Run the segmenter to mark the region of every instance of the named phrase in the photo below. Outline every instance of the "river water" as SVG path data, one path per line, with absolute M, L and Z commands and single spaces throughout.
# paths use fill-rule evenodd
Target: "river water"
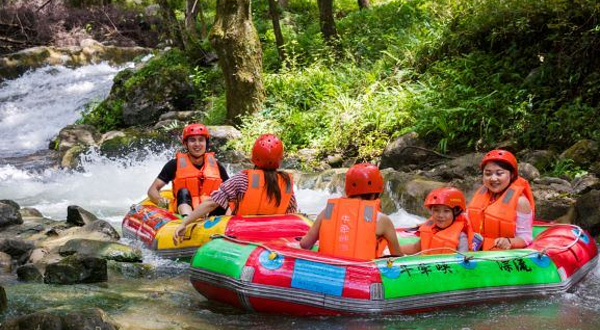
M 0 282 L 7 290 L 9 309 L 0 315 L 0 321 L 46 308 L 61 307 L 76 308 L 96 306 L 102 308 L 125 329 L 387 329 L 600 329 L 600 272 L 597 268 L 568 294 L 460 307 L 409 315 L 354 317 L 296 317 L 248 313 L 207 301 L 193 289 L 185 273 L 187 265 L 158 258 L 145 250 L 144 261 L 165 270 L 152 278 L 132 279 L 112 272 L 108 283 L 89 285 L 59 286 L 17 283 L 14 276 L 0 276 Z M 102 64 L 73 69 L 58 67 L 48 67 L 33 71 L 17 79 L 0 84 L 0 199 L 12 199 L 24 207 L 34 207 L 50 219 L 65 220 L 67 205 L 78 205 L 107 220 L 120 230 L 120 223 L 129 206 L 143 198 L 148 187 L 167 160 L 173 156 L 172 149 L 158 154 L 148 150 L 145 155 L 121 159 L 109 159 L 92 152 L 85 157 L 79 172 L 61 170 L 44 166 L 32 167 L 9 159 L 45 152 L 49 142 L 61 128 L 76 121 L 87 103 L 100 101 L 108 94 L 115 74 L 121 69 Z M 301 212 L 314 214 L 324 207 L 326 199 L 337 195 L 328 192 L 301 189 L 296 192 Z M 391 215 L 397 226 L 414 225 L 419 219 L 402 211 Z M 129 245 L 136 242 L 123 241 Z

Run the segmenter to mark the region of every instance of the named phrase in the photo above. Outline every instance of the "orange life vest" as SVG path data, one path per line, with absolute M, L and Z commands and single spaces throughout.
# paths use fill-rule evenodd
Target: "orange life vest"
M 204 163 L 201 169 L 196 168 L 190 159 L 188 153 L 176 153 L 177 165 L 176 176 L 173 182 L 173 192 L 175 197 L 171 202 L 174 210 L 177 210 L 176 197 L 179 189 L 186 188 L 188 189 L 192 198 L 192 207 L 195 208 L 204 200 L 209 197 L 214 190 L 217 190 L 222 182 L 218 165 L 213 153 L 204 153 Z
M 531 206 L 532 214 L 535 214 L 535 206 L 532 192 L 529 184 L 525 179 L 518 177 L 503 193 L 496 201 L 491 201 L 492 195 L 484 185 L 474 195 L 467 209 L 469 220 L 474 231 L 480 233 L 484 239 L 482 247 L 483 250 L 489 250 L 493 248 L 495 239 L 501 237 L 514 238 L 516 233 L 516 211 L 519 198 L 522 194 L 527 198 Z
M 467 235 L 469 248 L 471 245 L 473 236 L 473 232 L 465 215 L 464 214 L 460 214 L 449 227 L 441 230 L 434 224 L 433 220 L 430 219 L 419 227 L 421 251 L 425 251 L 423 254 L 447 254 L 454 253 L 454 251 L 442 249 L 430 251 L 426 251 L 427 249 L 445 248 L 449 248 L 454 250 L 458 249 L 460 234 L 464 231 Z
M 380 209 L 380 200 L 373 200 L 373 201 L 349 198 L 337 198 L 335 199 L 329 199 L 321 221 L 321 225 L 319 231 L 319 251 L 325 253 L 340 257 L 348 257 L 366 260 L 371 260 L 377 257 L 377 248 L 378 240 L 376 236 L 377 217 Z
M 278 174 L 278 183 L 281 194 L 281 198 L 279 206 L 276 205 L 275 199 L 271 200 L 267 197 L 267 189 L 263 170 L 247 170 L 246 173 L 248 177 L 248 187 L 235 212 L 236 215 L 258 215 L 281 214 L 285 214 L 293 194 L 293 184 L 291 176 L 289 184 L 286 184 L 285 180 Z

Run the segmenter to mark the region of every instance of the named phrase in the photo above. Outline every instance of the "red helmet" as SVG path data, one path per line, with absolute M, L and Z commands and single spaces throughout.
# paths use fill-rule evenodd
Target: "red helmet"
M 374 193 L 381 193 L 383 190 L 383 179 L 377 166 L 369 163 L 361 163 L 353 166 L 347 171 L 345 178 L 345 188 L 346 196 L 350 197 L 353 196 Z
M 279 168 L 283 155 L 283 144 L 277 136 L 273 134 L 263 134 L 257 139 L 252 150 L 252 162 L 258 167 L 264 169 L 275 169 Z
M 515 173 L 518 172 L 518 165 L 516 157 L 510 152 L 505 150 L 497 149 L 489 152 L 484 156 L 479 167 L 483 169 L 486 164 L 491 161 L 502 162 L 510 165 Z
M 205 136 L 206 140 L 207 139 L 211 136 L 210 135 L 206 126 L 202 124 L 191 124 L 186 126 L 183 130 L 182 135 L 182 143 L 186 144 L 185 143 L 186 139 L 190 136 L 196 135 L 200 135 Z
M 466 201 L 464 196 L 462 192 L 456 188 L 448 187 L 443 188 L 438 188 L 431 191 L 426 198 L 424 204 L 425 207 L 430 208 L 434 205 L 444 205 L 453 209 L 458 206 L 462 211 L 466 211 Z

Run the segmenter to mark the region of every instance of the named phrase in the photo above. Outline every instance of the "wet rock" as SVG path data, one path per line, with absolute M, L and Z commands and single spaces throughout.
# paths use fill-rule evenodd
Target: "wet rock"
M 49 313 L 43 312 L 35 312 L 37 313 L 30 314 L 6 321 L 2 325 L 2 330 L 21 330 L 28 329 L 35 330 L 33 329 L 56 330 L 62 330 L 62 321 L 60 317 Z
M 101 141 L 102 136 L 94 126 L 89 125 L 77 124 L 69 125 L 60 130 L 57 139 L 58 150 L 64 152 L 73 147 L 77 145 L 90 146 L 96 146 Z
M 555 152 L 548 150 L 535 150 L 528 152 L 524 153 L 520 158 L 523 162 L 532 164 L 536 168 L 541 171 L 545 171 L 551 168 L 553 163 L 557 156 Z
M 87 224 L 90 224 L 98 220 L 98 219 L 95 215 L 81 207 L 76 205 L 70 205 L 67 209 L 67 224 L 74 226 L 83 226 Z
M 596 175 L 592 174 L 586 174 L 579 177 L 575 178 L 572 182 L 573 189 L 576 194 L 584 194 L 588 192 L 593 189 L 600 189 L 600 179 Z
M 537 189 L 543 189 L 553 191 L 558 194 L 567 194 L 571 195 L 575 193 L 569 181 L 560 178 L 550 177 L 543 177 L 532 181 Z
M 531 181 L 535 179 L 540 178 L 540 173 L 538 169 L 534 166 L 532 164 L 526 163 L 519 163 L 518 165 L 518 169 L 519 175 L 526 179 L 526 180 Z
M 13 225 L 22 224 L 23 222 L 22 216 L 19 212 L 19 205 L 11 201 L 3 200 L 5 201 L 0 202 L 0 228 L 4 228 Z
M 31 282 L 42 283 L 43 281 L 43 276 L 42 274 L 36 266 L 30 263 L 21 266 L 17 268 L 16 272 L 19 280 L 25 282 Z
M 118 240 L 120 239 L 120 235 L 119 234 L 116 230 L 111 224 L 104 220 L 99 219 L 82 227 L 82 230 L 89 232 L 99 232 L 104 234 L 114 239 L 114 240 Z
M 0 203 L 6 204 L 18 210 L 20 209 L 20 205 L 17 203 L 11 200 L 6 199 L 2 199 L 1 201 L 0 199 Z
M 23 218 L 42 218 L 43 216 L 43 214 L 38 210 L 34 208 L 30 208 L 27 207 L 20 209 L 19 212 Z
M 137 262 L 133 263 L 129 262 L 118 262 L 113 260 L 109 260 L 107 264 L 109 269 L 115 271 L 124 276 L 130 278 L 153 278 L 155 275 L 155 267 L 150 264 Z
M 72 255 L 65 258 L 56 263 L 52 263 L 47 265 L 44 277 L 44 282 L 48 284 L 67 284 L 88 283 L 107 282 L 107 264 L 106 259 L 96 257 L 76 255 Z
M 72 147 L 65 151 L 60 161 L 60 167 L 64 169 L 79 170 L 81 169 L 81 163 L 80 156 L 87 150 L 83 147 L 78 145 Z
M 142 256 L 141 251 L 119 243 L 98 241 L 86 239 L 73 239 L 69 241 L 59 249 L 59 254 L 63 256 L 72 255 L 76 253 L 80 255 L 92 256 L 109 260 L 129 262 L 135 262 L 142 261 Z
M 119 329 L 115 321 L 107 315 L 104 311 L 99 308 L 88 308 L 83 310 L 67 313 L 62 317 L 63 325 L 63 330 L 82 330 L 86 329 L 93 330 L 115 330 Z
M 594 141 L 585 139 L 577 142 L 566 150 L 560 155 L 560 159 L 564 160 L 569 159 L 573 161 L 574 165 L 581 166 L 588 166 L 599 159 L 600 154 L 599 149 L 598 143 Z
M 2 325 L 1 329 L 12 330 L 35 330 L 39 329 L 48 330 L 114 330 L 118 329 L 116 322 L 109 317 L 104 311 L 98 308 L 86 308 L 86 309 L 74 311 L 69 311 L 62 309 L 57 309 L 29 314 L 8 320 Z
M 2 252 L 0 252 L 0 272 L 6 274 L 10 273 L 12 270 L 12 258 L 9 254 Z
M 0 240 L 0 251 L 8 254 L 20 264 L 22 264 L 28 259 L 30 254 L 34 247 L 34 244 L 25 240 L 16 238 L 6 238 Z
M 600 190 L 592 190 L 578 198 L 575 204 L 575 224 L 576 224 L 587 230 L 594 236 L 600 234 Z
M 427 215 L 427 211 L 422 206 L 425 197 L 431 189 L 449 185 L 446 183 L 433 181 L 421 176 L 409 173 L 399 172 L 390 169 L 382 170 L 382 175 L 386 184 L 381 199 L 381 206 L 384 213 L 391 213 L 396 212 L 400 207 L 411 213 L 423 216 Z
M 449 181 L 457 179 L 464 179 L 468 177 L 480 176 L 481 172 L 480 165 L 483 154 L 477 153 L 473 153 L 471 154 L 467 154 L 451 160 L 446 163 L 436 167 L 429 171 L 423 173 L 424 176 L 437 179 L 444 181 Z
M 110 131 L 103 134 L 99 142 L 100 145 L 104 144 L 104 142 L 108 141 L 115 138 L 121 138 L 126 136 L 126 134 L 124 132 L 120 131 Z
M 421 140 L 416 132 L 409 132 L 397 138 L 386 146 L 381 157 L 380 168 L 382 169 L 390 167 L 397 170 L 404 171 L 408 169 L 408 165 L 415 164 L 424 165 L 442 160 L 443 157 L 431 151 L 427 150 L 425 141 Z

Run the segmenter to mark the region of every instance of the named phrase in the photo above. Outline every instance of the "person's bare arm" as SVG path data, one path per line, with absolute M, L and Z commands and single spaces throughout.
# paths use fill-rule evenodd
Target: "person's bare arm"
M 149 188 L 147 194 L 150 200 L 157 205 L 164 203 L 163 197 L 160 195 L 160 191 L 166 184 L 165 182 L 160 179 L 156 178 Z
M 306 249 L 311 249 L 319 238 L 319 234 L 320 226 L 322 219 L 323 215 L 322 211 L 317 217 L 317 218 L 308 232 L 301 240 L 300 243 L 301 248 Z
M 401 251 L 394 225 L 390 218 L 387 215 L 380 213 L 377 222 L 376 234 L 378 237 L 382 237 L 387 241 L 389 250 L 392 255 L 402 255 L 402 251 Z
M 198 219 L 203 220 L 211 212 L 219 206 L 219 204 L 215 202 L 209 197 L 209 198 L 205 200 L 185 218 L 175 231 L 173 237 L 174 244 L 176 245 L 181 242 L 184 236 L 187 225 L 192 223 L 198 220 Z

